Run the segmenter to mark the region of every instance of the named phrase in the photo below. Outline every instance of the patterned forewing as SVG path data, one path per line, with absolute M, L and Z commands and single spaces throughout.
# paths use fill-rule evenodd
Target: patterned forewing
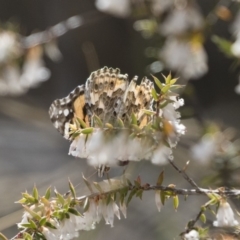
M 123 97 L 128 85 L 128 76 L 126 73 L 125 75 L 121 74 L 119 69 L 109 68 L 105 67 L 91 74 L 86 83 L 86 88 L 85 93 L 88 110 L 88 114 L 91 118 L 94 114 L 98 116 L 104 123 L 114 121 L 118 115 L 120 107 L 123 103 Z
M 82 85 L 81 86 L 77 86 L 67 97 L 60 99 L 55 100 L 51 105 L 49 109 L 49 115 L 52 122 L 54 126 L 66 139 L 70 139 L 69 132 L 69 124 L 73 123 L 74 118 L 78 117 L 87 122 L 87 118 L 85 108 L 85 100 L 84 93 L 85 87 L 86 86 Z

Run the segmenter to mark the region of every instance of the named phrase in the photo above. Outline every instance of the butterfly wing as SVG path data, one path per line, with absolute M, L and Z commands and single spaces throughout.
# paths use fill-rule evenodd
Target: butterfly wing
M 83 120 L 88 124 L 85 100 L 85 94 L 84 96 L 85 89 L 85 85 L 80 85 L 82 86 L 77 86 L 67 97 L 60 99 L 55 100 L 51 105 L 49 109 L 49 115 L 52 122 L 54 126 L 66 139 L 70 139 L 69 130 L 69 124 L 72 124 L 75 118 L 79 118 Z
M 98 116 L 104 123 L 108 122 L 112 122 L 117 117 L 121 104 L 123 104 L 123 97 L 128 85 L 128 74 L 121 74 L 119 69 L 114 69 L 105 67 L 97 71 L 93 72 L 87 80 L 85 93 L 86 101 L 89 112 L 89 117 L 93 116 L 94 114 Z

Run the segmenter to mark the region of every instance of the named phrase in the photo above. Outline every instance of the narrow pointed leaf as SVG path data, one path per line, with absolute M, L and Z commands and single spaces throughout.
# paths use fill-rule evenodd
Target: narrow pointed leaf
M 103 191 L 101 187 L 98 182 L 93 182 L 94 187 L 101 193 L 103 193 Z
M 41 217 L 41 216 L 37 214 L 37 213 L 33 211 L 28 207 L 23 205 L 23 207 L 25 210 L 26 211 L 34 218 L 39 221 L 40 221 Z
M 91 127 L 87 128 L 86 128 L 82 130 L 81 131 L 82 134 L 89 134 L 93 132 L 93 128 Z
M 152 96 L 156 102 L 157 100 L 158 102 L 158 96 L 156 91 L 153 87 L 151 94 L 152 92 Z
M 39 194 L 38 196 L 38 191 L 36 187 L 36 186 L 33 187 L 32 196 L 36 199 L 34 200 L 38 200 Z
M 53 229 L 57 229 L 53 224 L 48 221 L 45 223 L 45 226 Z
M 83 174 L 82 177 L 86 185 L 92 194 L 94 192 L 90 183 L 84 176 Z
M 94 121 L 94 123 L 96 123 L 98 127 L 102 128 L 103 126 L 103 124 L 101 120 L 98 116 L 94 115 L 93 117 Z
M 72 195 L 75 200 L 76 198 L 76 192 L 74 187 L 69 178 L 69 187 Z
M 165 192 L 164 191 L 160 191 L 160 198 L 163 205 L 165 204 L 165 198 L 166 200 L 165 196 Z
M 152 76 L 154 80 L 154 81 L 160 90 L 161 90 L 163 86 L 160 80 L 156 77 L 152 75 Z
M 70 208 L 69 207 L 68 212 L 73 214 L 77 216 L 83 216 L 74 208 Z
M 121 118 L 118 117 L 117 120 L 117 122 L 120 127 L 124 127 L 124 123 Z
M 157 182 L 156 186 L 157 184 L 157 186 L 161 186 L 163 182 L 164 178 L 164 171 L 162 171 L 159 175 Z
M 0 240 L 8 240 L 8 238 L 4 235 L 1 233 L 0 234 Z
M 179 205 L 179 200 L 178 196 L 174 196 L 173 198 L 173 202 L 175 210 L 177 210 Z
M 106 123 L 105 126 L 110 129 L 113 129 L 114 128 L 112 124 L 108 123 Z
M 87 211 L 89 208 L 90 203 L 89 202 L 89 198 L 86 198 L 84 202 L 84 206 L 83 207 L 84 211 Z
M 206 218 L 205 214 L 202 213 L 200 216 L 200 220 L 204 223 L 206 223 Z
M 51 193 L 51 187 L 50 187 L 46 190 L 45 197 L 46 199 L 50 199 Z
M 82 119 L 78 118 L 77 119 L 78 122 L 82 128 L 86 128 L 88 126 L 86 124 Z
M 138 189 L 133 189 L 130 193 L 127 200 L 126 204 L 128 205 L 132 199 L 132 197 L 136 194 L 137 190 Z
M 131 123 L 135 125 L 137 125 L 137 119 L 134 113 L 132 113 L 131 118 Z
M 47 220 L 47 219 L 44 215 L 44 218 L 43 216 L 39 222 L 40 226 L 44 226 Z

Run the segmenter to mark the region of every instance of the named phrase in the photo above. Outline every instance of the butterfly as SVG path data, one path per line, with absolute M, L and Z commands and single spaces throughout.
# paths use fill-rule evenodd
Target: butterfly
M 95 114 L 101 119 L 103 123 L 114 121 L 114 119 L 121 118 L 126 122 L 133 112 L 142 126 L 143 126 L 147 123 L 146 116 L 142 110 L 145 109 L 151 109 L 152 101 L 153 101 L 151 93 L 153 88 L 153 82 L 144 77 L 139 85 L 137 85 L 137 75 L 129 82 L 127 74 L 121 74 L 118 68 L 116 69 L 105 67 L 91 73 L 90 77 L 87 79 L 86 84 L 78 86 L 64 98 L 55 100 L 51 105 L 49 109 L 49 116 L 55 128 L 67 139 L 71 140 L 70 129 L 69 124 L 73 124 L 76 119 L 78 118 L 84 121 L 87 126 L 92 126 L 92 118 Z
M 136 75 L 130 82 L 127 74 L 121 74 L 119 69 L 105 67 L 91 73 L 85 84 L 78 86 L 64 98 L 55 100 L 51 105 L 49 109 L 49 116 L 55 128 L 67 139 L 71 141 L 73 140 L 70 127 L 78 118 L 85 122 L 86 126 L 90 127 L 94 127 L 94 116 L 97 116 L 101 120 L 103 124 L 109 123 L 113 123 L 120 118 L 124 123 L 128 123 L 133 113 L 136 118 L 139 126 L 144 127 L 150 120 L 148 115 L 144 114 L 144 110 L 151 110 L 153 102 L 152 91 L 154 86 L 152 81 L 144 77 L 139 85 L 137 83 L 138 78 Z

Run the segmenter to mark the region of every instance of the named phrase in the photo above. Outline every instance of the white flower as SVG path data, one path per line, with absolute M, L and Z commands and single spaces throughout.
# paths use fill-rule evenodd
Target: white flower
M 178 39 L 174 37 L 169 37 L 166 41 L 160 54 L 160 58 L 165 62 L 166 66 L 171 70 L 177 71 L 181 74 L 183 78 L 187 79 L 194 78 L 198 78 L 205 74 L 208 70 L 207 61 L 207 55 L 204 49 L 201 44 L 197 43 L 193 43 L 189 41 L 183 40 Z
M 1 71 L 0 80 L 0 95 L 20 95 L 26 93 L 28 89 L 34 87 L 38 86 L 41 82 L 46 81 L 50 76 L 50 71 L 44 67 L 42 59 L 42 52 L 39 46 L 34 48 L 29 50 L 29 51 L 23 64 L 22 70 L 17 64 L 13 62 L 10 64 L 4 66 Z
M 233 227 L 239 225 L 238 221 L 234 219 L 234 213 L 231 207 L 228 202 L 223 201 L 219 203 L 221 204 L 220 205 L 216 216 L 217 220 L 213 222 L 213 225 L 216 227 Z
M 155 193 L 155 203 L 159 212 L 160 212 L 163 205 L 161 201 L 160 194 L 161 191 L 160 190 L 156 190 Z
M 231 51 L 234 55 L 235 56 L 239 58 L 240 56 L 240 38 L 239 33 L 238 35 L 235 42 L 233 43 L 231 47 Z
M 122 202 L 122 204 L 121 202 L 119 207 L 124 217 L 127 218 L 127 207 L 125 201 Z
M 42 58 L 42 50 L 38 47 L 34 47 L 36 48 L 31 49 L 28 54 L 24 63 L 21 76 L 20 75 L 19 83 L 23 88 L 27 89 L 38 86 L 41 83 L 47 80 L 50 76 L 50 72 L 44 65 Z
M 46 228 L 48 227 L 42 227 L 42 232 L 46 239 L 49 240 L 57 240 L 61 239 L 61 232 L 56 229 Z
M 192 147 L 191 150 L 192 157 L 196 160 L 202 162 L 200 163 L 205 163 L 209 161 L 216 154 L 217 148 L 217 138 L 212 134 L 205 134 L 202 138 L 200 142 Z
M 100 200 L 99 203 L 99 210 L 98 208 L 99 214 L 101 213 L 107 225 L 108 224 L 112 226 L 110 227 L 113 227 L 114 219 L 114 215 L 115 215 L 120 219 L 119 207 L 117 205 L 114 201 L 111 201 L 108 205 L 104 200 Z
M 154 14 L 158 16 L 159 15 L 163 13 L 165 11 L 172 7 L 174 3 L 174 0 L 152 0 L 151 8 Z
M 191 232 L 185 234 L 184 237 L 185 240 L 199 240 L 200 238 L 198 231 L 197 231 L 193 229 L 194 230 L 189 231 Z
M 104 12 L 109 13 L 113 15 L 115 15 L 119 17 L 126 17 L 130 15 L 130 10 L 131 12 L 130 5 L 130 1 L 128 0 L 120 0 L 122 1 L 116 0 L 96 0 L 96 2 L 95 4 L 98 10 Z
M 6 62 L 12 59 L 19 57 L 21 54 L 21 49 L 19 41 L 19 36 L 15 33 L 11 31 L 1 31 L 0 34 L 0 63 Z
M 203 18 L 201 14 L 194 8 L 190 7 L 186 7 L 182 8 L 174 8 L 174 10 L 172 10 L 170 14 L 164 22 L 160 27 L 160 31 L 164 36 L 175 35 L 179 35 L 191 30 L 196 30 L 194 31 L 201 29 L 203 25 Z
M 163 145 L 160 145 L 153 153 L 153 157 L 152 155 L 151 161 L 153 164 L 160 165 L 164 165 L 168 163 L 168 159 L 172 159 L 172 150 L 168 147 L 162 144 Z

